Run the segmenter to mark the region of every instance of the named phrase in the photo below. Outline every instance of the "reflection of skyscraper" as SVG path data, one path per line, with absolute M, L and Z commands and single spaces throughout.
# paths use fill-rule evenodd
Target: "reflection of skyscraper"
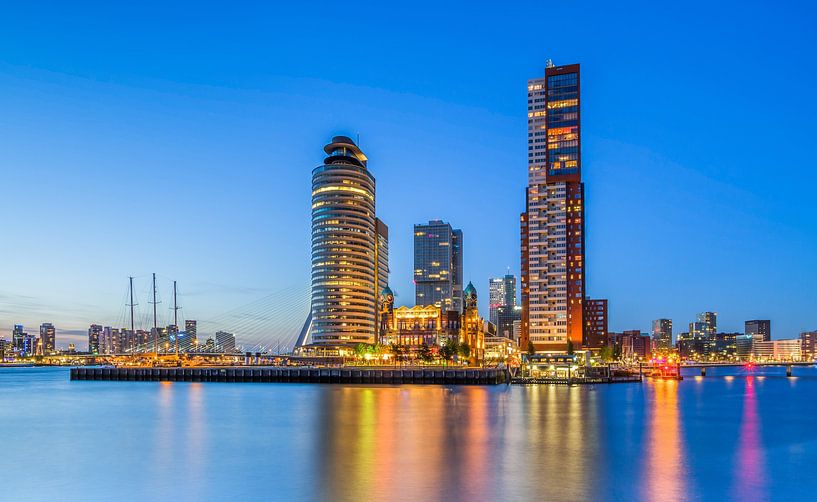
M 585 298 L 584 233 L 584 187 L 581 176 L 580 95 L 580 65 L 555 66 L 548 64 L 544 77 L 528 81 L 528 186 L 526 196 L 526 209 L 521 218 L 523 311 L 521 345 L 525 346 L 530 339 L 537 351 L 565 351 L 570 341 L 576 349 L 581 346 L 583 335 L 583 303 Z
M 455 310 L 461 313 L 463 306 L 462 277 L 462 253 L 463 235 L 461 230 L 453 229 L 451 225 L 440 220 L 433 220 L 426 224 L 418 224 L 414 226 L 414 265 L 415 305 L 437 305 L 444 311 Z
M 302 345 L 310 335 L 314 344 L 335 346 L 362 343 L 374 343 L 376 332 L 378 281 L 387 280 L 387 263 L 388 255 L 386 226 L 375 218 L 375 179 L 367 168 L 368 158 L 349 137 L 337 136 L 324 149 L 327 155 L 323 164 L 313 170 L 312 185 L 312 287 L 311 312 L 296 344 Z

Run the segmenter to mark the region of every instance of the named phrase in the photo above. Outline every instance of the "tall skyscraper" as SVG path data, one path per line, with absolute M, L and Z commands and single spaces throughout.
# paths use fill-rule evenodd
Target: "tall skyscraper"
M 185 320 L 185 329 L 186 337 L 184 337 L 188 346 L 194 346 L 197 342 L 197 321 L 188 319 L 189 320 Z
M 652 321 L 652 340 L 656 349 L 665 350 L 672 348 L 672 320 L 668 319 L 657 319 Z
M 589 348 L 593 348 L 597 349 L 608 345 L 608 299 L 588 299 L 585 300 L 583 313 L 585 325 L 583 345 Z
M 313 170 L 312 185 L 312 287 L 311 312 L 297 343 L 301 346 L 310 335 L 314 344 L 328 346 L 354 345 L 358 343 L 374 343 L 376 339 L 377 302 L 379 281 L 387 278 L 387 228 L 375 216 L 375 179 L 367 167 L 368 159 L 352 139 L 337 135 L 324 149 L 327 155 L 323 164 Z
M 100 354 L 100 338 L 103 332 L 103 326 L 96 324 L 92 324 L 88 331 L 88 352 L 92 354 Z
M 51 323 L 42 323 L 40 327 L 40 338 L 42 346 L 43 352 L 46 356 L 55 352 L 55 326 Z
M 696 323 L 701 325 L 704 333 L 708 339 L 713 339 L 715 334 L 717 331 L 717 313 L 713 312 L 702 312 L 697 315 Z
M 516 276 L 507 273 L 503 278 L 493 278 L 489 279 L 489 318 L 490 322 L 498 326 L 499 325 L 498 314 L 499 307 L 508 307 L 510 311 L 517 305 L 516 282 Z
M 12 343 L 13 349 L 17 354 L 21 353 L 24 349 L 24 341 L 26 333 L 24 331 L 24 325 L 14 325 L 12 335 Z
M 555 66 L 549 62 L 543 77 L 528 81 L 528 185 L 526 195 L 526 209 L 520 218 L 522 243 L 521 272 L 523 307 L 521 344 L 524 348 L 530 340 L 537 351 L 565 351 L 571 341 L 574 348 L 581 347 L 583 336 L 583 304 L 585 299 L 584 190 L 581 173 L 580 97 L 580 65 Z
M 745 322 L 745 330 L 744 332 L 746 336 L 751 336 L 754 341 L 771 341 L 771 333 L 770 320 L 749 320 Z
M 454 310 L 462 313 L 463 303 L 463 293 L 462 278 L 463 268 L 462 251 L 463 235 L 461 230 L 453 229 L 451 225 L 440 220 L 433 220 L 426 224 L 414 224 L 414 265 L 415 305 L 437 305 L 444 311 Z

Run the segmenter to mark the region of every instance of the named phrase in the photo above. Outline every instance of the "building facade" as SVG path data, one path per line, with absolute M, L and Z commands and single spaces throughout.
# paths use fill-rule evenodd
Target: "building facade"
M 453 310 L 461 312 L 463 307 L 463 295 L 462 278 L 463 264 L 462 255 L 463 235 L 461 230 L 452 228 L 451 224 L 438 220 L 433 220 L 426 224 L 414 224 L 414 265 L 415 305 L 437 305 L 444 311 Z
M 56 331 L 54 325 L 51 323 L 42 323 L 40 327 L 40 338 L 44 355 L 49 355 L 56 352 L 56 346 L 55 342 L 56 336 Z
M 800 333 L 802 356 L 804 360 L 814 360 L 817 355 L 817 330 Z
M 493 278 L 489 279 L 489 321 L 497 325 L 499 324 L 498 311 L 500 307 L 513 307 L 517 305 L 516 277 L 510 274 L 506 274 L 503 278 Z
M 386 236 L 383 232 L 378 233 L 378 224 L 375 214 L 375 179 L 367 167 L 368 159 L 352 139 L 344 136 L 337 136 L 323 149 L 327 155 L 323 164 L 313 170 L 312 185 L 312 279 L 311 312 L 299 341 L 301 345 L 310 334 L 313 344 L 328 346 L 350 346 L 360 343 L 374 343 L 376 338 L 378 282 L 383 267 L 379 266 L 380 256 L 386 249 L 378 249 L 378 241 Z
M 771 341 L 771 331 L 770 320 L 746 320 L 745 325 L 744 335 L 749 336 L 755 341 Z
M 521 320 L 522 311 L 522 307 L 518 305 L 511 306 L 500 306 L 497 311 L 497 320 L 496 327 L 498 336 L 511 339 L 518 343 L 518 333 L 515 332 L 515 326 L 517 326 Z
M 672 333 L 672 319 L 657 319 L 652 321 L 652 330 L 651 332 L 653 344 L 657 350 L 667 351 L 673 346 Z
M 215 335 L 215 340 L 216 350 L 217 350 L 226 354 L 231 354 L 235 352 L 236 346 L 236 340 L 234 334 L 228 332 L 222 331 L 218 331 Z
M 583 345 L 585 348 L 598 349 L 607 345 L 608 331 L 608 299 L 586 299 L 584 303 L 584 317 L 585 327 Z
M 100 354 L 100 339 L 102 335 L 103 331 L 103 325 L 93 324 L 89 326 L 88 335 L 88 352 L 92 354 Z
M 24 349 L 24 341 L 26 333 L 25 333 L 23 325 L 14 325 L 12 333 L 12 343 L 13 351 L 18 354 L 22 353 Z
M 608 345 L 612 347 L 615 354 L 623 360 L 630 361 L 645 361 L 650 359 L 652 355 L 651 344 L 651 339 L 649 335 L 642 333 L 638 330 L 629 330 L 619 333 L 609 333 L 608 338 Z
M 528 185 L 526 193 L 526 209 L 520 219 L 522 242 L 521 272 L 523 306 L 521 345 L 531 342 L 537 352 L 559 352 L 567 350 L 569 344 L 578 349 L 583 344 L 583 304 L 585 299 L 584 194 L 581 172 L 580 65 L 555 66 L 549 63 L 543 77 L 528 81 Z
M 197 343 L 197 320 L 189 320 L 185 320 L 185 331 L 187 340 L 190 345 L 195 346 Z
M 763 341 L 754 341 L 752 347 L 752 359 L 763 362 L 768 361 L 789 361 L 794 362 L 802 360 L 802 342 L 799 337 L 798 339 L 783 339 Z

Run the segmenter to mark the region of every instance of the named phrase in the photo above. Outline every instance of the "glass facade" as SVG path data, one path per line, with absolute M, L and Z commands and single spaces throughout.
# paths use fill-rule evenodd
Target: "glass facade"
M 414 226 L 414 265 L 415 305 L 435 305 L 444 311 L 453 310 L 461 312 L 463 307 L 462 288 L 462 232 L 449 224 L 439 220 L 432 220 L 427 225 L 419 224 Z

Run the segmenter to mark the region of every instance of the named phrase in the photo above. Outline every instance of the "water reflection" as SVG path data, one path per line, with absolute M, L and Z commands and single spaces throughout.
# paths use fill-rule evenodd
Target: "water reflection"
M 0 420 L 10 435 L 0 459 L 0 469 L 10 481 L 30 479 L 32 465 L 49 476 L 4 484 L 3 500 L 101 500 L 123 492 L 130 499 L 205 500 L 601 500 L 705 500 L 813 499 L 817 484 L 808 474 L 817 462 L 813 418 L 817 412 L 817 370 L 805 369 L 797 381 L 782 376 L 717 378 L 717 372 L 702 379 L 598 386 L 508 386 L 484 387 L 207 384 L 158 384 L 119 382 L 69 382 L 63 369 L 44 369 L 34 375 L 17 371 L 0 372 Z
M 735 466 L 734 479 L 734 491 L 739 499 L 750 500 L 765 499 L 764 491 L 765 487 L 764 462 L 760 434 L 760 422 L 757 403 L 755 378 L 749 375 L 746 379 L 743 401 L 743 408 Z
M 320 497 L 325 500 L 402 499 L 427 500 L 478 500 L 525 497 L 567 499 L 588 499 L 598 489 L 599 479 L 603 477 L 604 433 L 600 428 L 598 394 L 594 389 L 545 386 L 521 388 L 496 388 L 474 387 L 446 388 L 430 387 L 326 388 L 319 394 L 322 421 L 316 439 L 317 473 L 321 480 Z M 525 393 L 510 401 L 509 393 Z
M 650 416 L 645 463 L 642 470 L 644 478 L 643 489 L 643 499 L 648 500 L 682 500 L 687 498 L 689 489 L 686 484 L 685 446 L 682 439 L 682 432 L 678 406 L 679 381 L 669 380 L 655 380 L 648 383 L 651 387 L 653 398 L 648 411 Z

